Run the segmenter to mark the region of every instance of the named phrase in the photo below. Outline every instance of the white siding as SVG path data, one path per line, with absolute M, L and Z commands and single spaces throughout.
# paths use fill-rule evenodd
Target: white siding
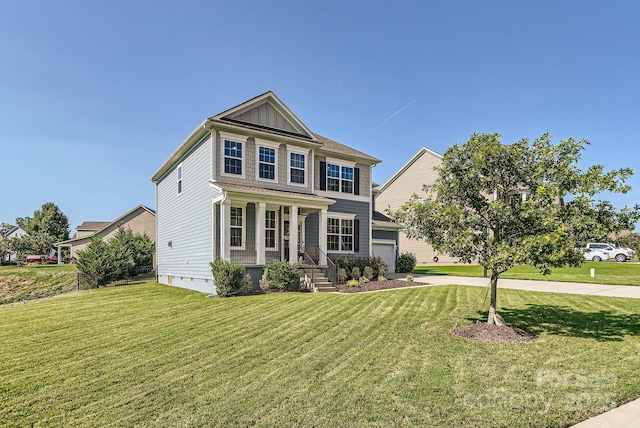
M 159 282 L 169 283 L 168 276 L 172 275 L 172 284 L 200 290 L 204 287 L 213 292 L 213 283 L 209 264 L 213 258 L 212 227 L 212 199 L 215 195 L 209 182 L 211 177 L 212 141 L 208 139 L 198 145 L 181 160 L 182 168 L 182 192 L 178 196 L 177 187 L 177 165 L 157 183 L 157 261 Z

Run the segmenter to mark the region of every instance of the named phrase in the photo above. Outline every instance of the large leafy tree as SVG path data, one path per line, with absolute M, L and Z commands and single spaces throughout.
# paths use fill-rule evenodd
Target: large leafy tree
M 25 237 L 21 238 L 23 241 L 23 251 L 35 254 L 47 254 L 56 242 L 69 239 L 69 222 L 67 217 L 55 203 L 47 202 L 42 205 L 40 209 L 35 211 L 33 217 L 19 218 L 15 221 L 24 228 L 27 233 Z
M 413 195 L 412 199 L 390 214 L 396 221 L 404 225 L 404 231 L 409 238 L 424 239 L 437 250 L 469 263 L 476 261 L 491 272 L 491 295 L 488 323 L 495 323 L 498 279 L 500 275 L 516 265 L 524 264 L 536 267 L 544 274 L 550 273 L 551 268 L 563 266 L 580 266 L 583 258 L 574 249 L 588 240 L 607 236 L 611 232 L 631 228 L 640 217 L 640 207 L 616 209 L 608 202 L 593 199 L 600 192 L 628 192 L 630 188 L 625 181 L 634 173 L 628 168 L 605 172 L 602 165 L 591 166 L 583 172 L 578 165 L 583 150 L 589 143 L 585 140 L 577 141 L 571 138 L 554 145 L 547 133 L 532 142 L 526 139 L 507 145 L 501 143 L 499 134 L 473 134 L 467 143 L 454 145 L 447 150 L 438 169 L 438 177 L 433 185 L 424 185 L 424 196 Z

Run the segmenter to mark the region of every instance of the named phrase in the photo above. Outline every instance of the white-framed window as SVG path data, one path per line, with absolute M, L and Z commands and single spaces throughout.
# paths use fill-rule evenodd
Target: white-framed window
M 297 152 L 289 152 L 289 184 L 306 185 L 306 154 Z
M 177 193 L 178 195 L 182 194 L 182 183 L 183 167 L 182 163 L 180 163 L 177 168 Z
M 224 165 L 223 170 L 225 174 L 243 176 L 243 143 L 226 139 L 223 140 L 224 152 Z
M 354 218 L 340 217 L 327 217 L 327 250 L 333 252 L 346 252 L 344 253 L 354 252 Z
M 354 168 L 346 166 L 341 166 L 341 192 L 346 193 L 353 193 Z
M 243 207 L 230 206 L 230 247 L 234 249 L 244 249 L 244 238 L 245 234 L 244 221 L 244 216 L 243 218 L 244 211 Z
M 277 249 L 277 211 L 273 210 L 265 210 L 265 247 L 272 250 Z
M 333 160 L 327 159 L 326 166 L 326 190 L 334 192 L 357 194 L 354 190 L 355 165 L 343 162 L 338 162 Z
M 275 149 L 268 147 L 259 147 L 259 165 L 258 172 L 259 178 L 264 179 L 271 180 L 275 180 L 276 176 L 275 172 L 276 166 L 276 162 Z
M 260 141 L 256 139 L 256 158 L 257 162 L 256 169 L 256 179 L 264 181 L 277 181 L 278 173 L 278 150 L 279 144 L 265 141 Z

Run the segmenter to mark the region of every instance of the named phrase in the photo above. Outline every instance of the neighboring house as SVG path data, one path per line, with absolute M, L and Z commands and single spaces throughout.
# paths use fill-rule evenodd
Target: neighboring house
M 148 235 L 152 242 L 156 242 L 156 216 L 155 211 L 143 205 L 139 205 L 133 209 L 111 222 L 84 222 L 76 228 L 77 232 L 72 239 L 56 243 L 58 254 L 58 262 L 62 263 L 61 254 L 61 249 L 65 247 L 69 249 L 69 257 L 72 259 L 77 257 L 77 252 L 86 248 L 96 234 L 102 237 L 104 241 L 109 241 L 116 233 L 119 227 L 122 226 L 126 229 L 130 229 L 135 234 Z
M 311 254 L 320 266 L 327 265 L 327 256 L 370 256 L 372 235 L 372 190 L 371 183 L 372 167 L 381 161 L 369 155 L 314 133 L 272 92 L 268 92 L 205 120 L 184 140 L 151 179 L 156 184 L 157 216 L 157 268 L 159 282 L 206 292 L 214 291 L 210 262 L 217 258 L 244 264 L 256 284 L 266 263 L 272 260 L 298 261 L 300 257 Z
M 76 227 L 76 232 L 73 236 L 72 239 L 87 237 L 92 235 L 110 224 L 112 222 L 104 222 L 88 221 L 84 221 L 80 226 Z
M 27 235 L 27 232 L 23 228 L 19 226 L 15 226 L 4 235 L 0 236 L 0 240 L 7 240 L 13 238 L 21 238 Z M 0 262 L 9 262 L 15 259 L 15 254 L 12 250 L 7 252 L 0 257 Z
M 375 204 L 378 211 L 385 212 L 389 208 L 396 211 L 402 204 L 408 201 L 414 193 L 422 197 L 427 197 L 423 190 L 423 184 L 433 184 L 439 175 L 435 169 L 442 161 L 442 156 L 434 151 L 423 147 L 399 170 L 385 183 L 380 187 L 375 196 Z M 437 261 L 441 263 L 457 263 L 459 260 L 437 252 L 422 240 L 410 239 L 400 230 L 399 245 L 401 252 L 415 253 L 418 265 L 423 265 Z

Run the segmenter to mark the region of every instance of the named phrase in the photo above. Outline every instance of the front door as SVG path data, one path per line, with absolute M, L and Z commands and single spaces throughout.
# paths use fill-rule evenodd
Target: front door
M 290 250 L 289 246 L 290 240 L 289 238 L 290 234 L 290 224 L 289 215 L 285 213 L 283 223 L 283 240 L 282 244 L 283 250 L 283 260 L 289 261 L 290 255 Z M 298 244 L 297 248 L 299 249 L 304 248 L 305 242 L 304 234 L 305 232 L 305 220 L 306 216 L 298 216 Z

